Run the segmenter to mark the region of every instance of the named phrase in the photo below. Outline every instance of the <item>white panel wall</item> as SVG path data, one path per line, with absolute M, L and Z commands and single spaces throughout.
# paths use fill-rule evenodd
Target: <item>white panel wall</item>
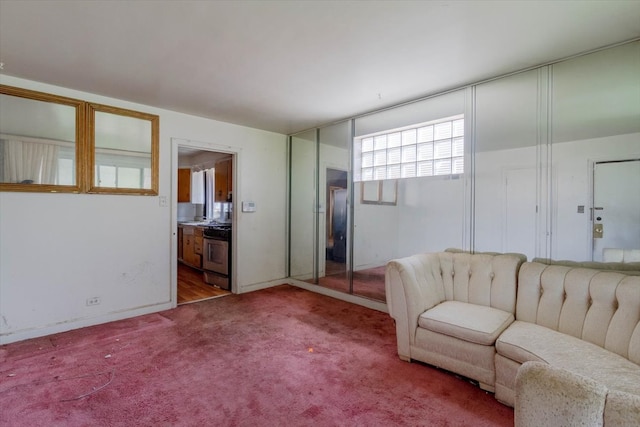
M 361 183 L 355 183 L 355 224 L 354 247 L 354 271 L 384 265 L 389 260 L 417 253 L 440 251 L 448 247 L 463 247 L 464 211 L 464 180 L 436 177 L 398 180 L 398 200 L 396 206 L 364 204 L 360 203 Z
M 476 90 L 475 153 L 474 189 L 475 193 L 474 220 L 474 251 L 496 251 L 501 252 L 522 251 L 531 258 L 535 256 L 536 240 L 537 236 L 545 231 L 541 221 L 536 222 L 535 203 L 538 197 L 536 174 L 539 159 L 537 149 L 538 141 L 543 135 L 539 131 L 538 117 L 542 115 L 540 109 L 543 103 L 539 101 L 539 70 L 534 70 L 478 85 Z M 507 192 L 508 175 L 514 177 L 526 170 L 533 171 L 532 183 L 514 182 Z M 521 213 L 513 207 L 529 203 L 533 197 L 533 218 L 527 214 L 527 219 L 510 217 L 516 212 Z M 532 193 L 519 197 L 514 185 L 520 185 L 527 193 L 533 189 Z M 513 244 L 513 241 L 526 236 L 530 241 L 526 244 Z M 526 227 L 520 232 L 516 232 L 518 227 Z M 537 226 L 542 226 L 542 232 Z
M 357 181 L 354 185 L 354 253 L 353 257 L 354 271 L 380 266 L 397 257 L 398 230 L 399 222 L 399 206 L 361 204 L 361 183 Z
M 418 253 L 441 251 L 449 247 L 463 248 L 464 216 L 464 179 L 460 178 L 451 179 L 440 177 L 405 179 L 399 181 L 399 188 L 397 252 L 396 257 L 400 257 Z
M 173 307 L 170 275 L 172 234 L 175 230 L 170 207 L 160 207 L 158 197 L 107 195 L 20 193 L 0 192 L 0 344 Z M 234 198 L 256 201 L 258 212 L 250 214 L 236 213 L 237 247 L 237 286 L 240 293 L 257 284 L 285 278 L 286 216 L 286 139 L 284 135 L 234 125 L 1 75 L 1 83 L 160 115 L 160 161 L 159 194 L 173 200 L 175 196 L 172 192 L 171 137 L 227 146 L 238 153 L 237 179 L 234 183 Z M 86 307 L 86 298 L 101 297 L 100 305 Z
M 536 146 L 522 148 L 480 152 L 476 152 L 476 194 L 475 217 L 475 251 L 492 251 L 503 252 L 512 251 L 513 249 L 506 247 L 507 237 L 505 233 L 505 224 L 508 219 L 507 214 L 507 199 L 506 182 L 507 176 L 510 171 L 536 168 Z M 528 226 L 534 228 L 532 235 L 535 236 L 535 223 Z M 535 257 L 536 253 L 527 253 L 530 258 Z M 532 188 L 536 188 L 535 174 Z

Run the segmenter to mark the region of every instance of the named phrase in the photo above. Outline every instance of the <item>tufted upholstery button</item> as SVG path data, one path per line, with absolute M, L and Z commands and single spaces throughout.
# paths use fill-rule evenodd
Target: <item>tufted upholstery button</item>
M 451 276 L 455 276 L 455 271 L 452 271 L 451 274 Z
M 613 308 L 617 310 L 619 306 L 619 304 L 617 300 L 616 299 L 613 303 Z
M 541 296 L 544 292 L 544 288 L 541 287 L 540 290 L 540 291 Z
M 472 275 L 472 271 L 470 269 L 468 275 L 469 273 L 469 277 L 473 276 Z
M 592 297 L 591 299 L 590 297 L 588 302 L 589 306 L 591 306 L 593 303 Z
M 489 275 L 489 276 L 492 280 L 495 276 L 494 272 L 491 272 Z

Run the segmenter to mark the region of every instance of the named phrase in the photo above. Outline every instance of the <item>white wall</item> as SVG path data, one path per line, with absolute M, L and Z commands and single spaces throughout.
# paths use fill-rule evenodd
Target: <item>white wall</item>
M 0 196 L 0 344 L 174 307 L 170 278 L 172 235 L 175 231 L 175 213 L 168 207 L 159 207 L 159 197 L 137 196 L 2 192 Z M 11 77 L 0 75 L 0 83 L 160 115 L 160 158 L 159 195 L 175 200 L 172 188 L 175 177 L 171 162 L 171 138 L 181 138 L 213 147 L 226 146 L 238 153 L 234 200 L 254 200 L 258 208 L 256 213 L 246 214 L 236 211 L 236 249 L 237 291 L 243 292 L 265 283 L 285 277 L 286 139 L 284 135 L 244 127 Z M 100 305 L 86 307 L 86 298 L 101 297 Z
M 355 183 L 354 218 L 355 229 L 354 242 L 354 271 L 383 265 L 392 259 L 419 253 L 440 251 L 448 247 L 463 247 L 465 205 L 464 178 L 426 177 L 398 180 L 397 205 L 387 205 L 363 204 L 360 201 L 361 187 L 360 183 Z
M 354 185 L 354 229 L 353 270 L 356 271 L 383 265 L 391 259 L 396 258 L 397 250 L 399 213 L 398 206 L 387 205 L 361 204 L 362 185 L 358 181 Z
M 539 241 L 538 251 L 523 251 L 508 245 L 505 223 L 514 218 L 509 218 L 506 211 L 505 177 L 508 171 L 531 169 L 536 168 L 536 146 L 507 150 L 488 151 L 476 153 L 475 247 L 476 251 L 522 251 L 530 258 L 538 256 L 582 261 L 591 259 L 591 225 L 589 209 L 592 205 L 592 167 L 594 162 L 640 158 L 640 132 L 623 135 L 619 135 L 552 144 L 550 227 L 551 232 L 547 237 L 546 212 L 540 208 L 537 217 L 537 227 L 535 221 L 529 224 L 531 237 Z M 544 176 L 540 176 L 527 187 L 534 189 L 544 187 Z M 545 205 L 546 189 L 543 188 L 537 201 L 539 205 Z M 550 241 L 550 253 L 545 253 L 546 240 Z M 578 206 L 585 206 L 584 213 L 578 213 Z M 628 191 L 634 191 L 635 187 L 631 183 Z
M 416 253 L 433 252 L 441 251 L 449 247 L 463 248 L 465 208 L 464 178 L 460 177 L 426 177 L 399 181 L 399 186 L 397 256 L 408 256 Z
M 552 214 L 552 240 L 551 257 L 555 259 L 586 260 L 591 260 L 592 254 L 591 227 L 589 209 L 592 205 L 592 182 L 593 162 L 603 161 L 635 159 L 640 158 L 640 133 L 634 133 L 562 143 L 553 144 L 553 172 L 552 202 L 554 206 Z M 639 191 L 637 184 L 629 183 L 628 191 Z M 577 213 L 577 205 L 585 205 L 585 214 Z

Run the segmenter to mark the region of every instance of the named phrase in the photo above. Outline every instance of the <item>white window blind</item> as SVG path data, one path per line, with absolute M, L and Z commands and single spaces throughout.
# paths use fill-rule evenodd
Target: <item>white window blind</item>
M 365 181 L 461 174 L 464 173 L 464 116 L 456 116 L 429 123 L 414 126 L 398 131 L 383 132 L 373 135 L 355 138 L 354 143 L 355 163 L 354 168 L 356 181 Z

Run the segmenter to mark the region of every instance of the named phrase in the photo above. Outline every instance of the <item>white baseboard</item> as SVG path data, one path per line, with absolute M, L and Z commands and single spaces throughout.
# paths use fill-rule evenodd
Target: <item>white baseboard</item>
M 239 294 L 251 292 L 276 286 L 289 283 L 289 279 L 285 278 L 270 281 L 257 283 L 253 284 L 245 285 L 239 288 L 237 293 Z
M 382 302 L 373 300 L 366 298 L 344 293 L 317 285 L 290 278 L 289 278 L 284 281 L 294 286 L 302 288 L 306 290 L 324 295 L 372 309 L 383 312 L 388 313 L 387 304 Z
M 115 312 L 95 317 L 69 320 L 56 324 L 10 332 L 0 335 L 0 345 L 77 329 L 162 311 L 171 309 L 176 307 L 170 302 L 163 303 Z M 287 284 L 344 301 L 387 313 L 388 309 L 385 303 L 357 296 L 344 293 L 320 286 L 291 278 L 285 278 L 242 286 L 237 293 L 247 293 L 280 285 Z
M 174 308 L 171 302 L 157 304 L 105 314 L 100 316 L 88 318 L 74 319 L 47 326 L 30 328 L 12 332 L 0 335 L 0 345 L 53 334 L 96 325 L 138 316 L 162 311 Z

